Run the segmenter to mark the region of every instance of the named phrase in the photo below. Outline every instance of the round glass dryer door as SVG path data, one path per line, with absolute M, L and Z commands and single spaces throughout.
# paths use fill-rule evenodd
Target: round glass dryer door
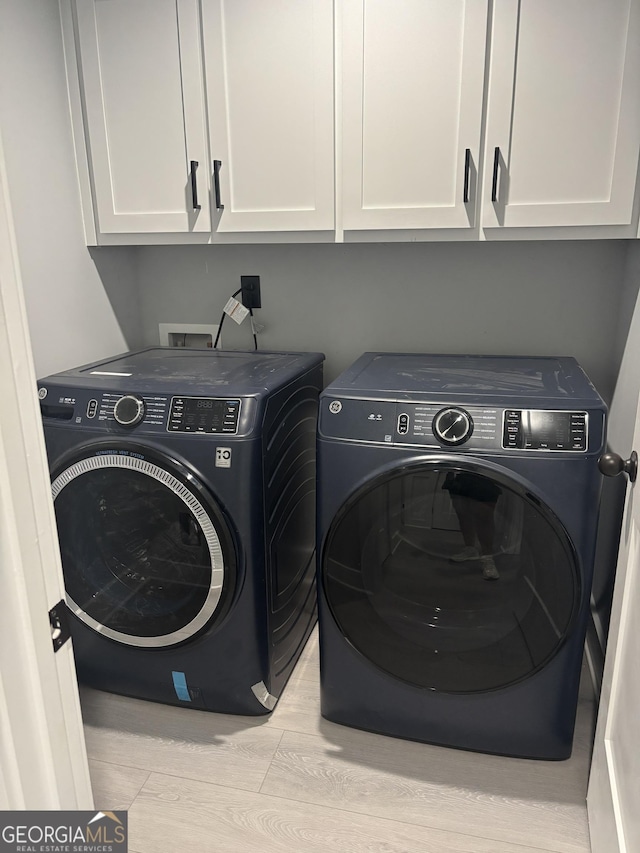
M 128 645 L 146 647 L 164 647 L 185 641 L 225 612 L 235 581 L 235 555 L 229 530 L 220 511 L 204 488 L 179 464 L 166 458 L 120 450 L 92 449 L 70 463 L 53 479 L 52 488 L 68 605 L 83 622 L 101 634 Z
M 461 693 L 483 692 L 505 687 L 531 676 L 553 657 L 572 628 L 581 592 L 576 556 L 565 529 L 554 514 L 512 479 L 479 466 L 438 462 L 398 468 L 366 485 L 341 508 L 331 526 L 322 557 L 322 578 L 327 600 L 341 632 L 361 654 L 383 671 L 413 685 L 442 692 Z

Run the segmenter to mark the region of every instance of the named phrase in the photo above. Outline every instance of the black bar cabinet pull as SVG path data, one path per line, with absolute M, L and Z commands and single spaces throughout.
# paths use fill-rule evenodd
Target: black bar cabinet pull
M 465 151 L 465 165 L 464 178 L 463 201 L 466 205 L 469 201 L 470 167 L 471 153 L 469 147 Z
M 493 177 L 492 184 L 492 202 L 498 202 L 498 176 L 500 153 L 500 148 L 496 146 L 494 153 Z
M 222 166 L 222 162 L 214 159 L 213 164 L 214 189 L 215 195 L 215 205 L 217 210 L 223 210 L 224 206 L 221 202 L 220 186 L 219 173 Z
M 198 204 L 197 185 L 196 172 L 199 164 L 198 161 L 190 161 L 190 166 L 191 186 L 192 196 L 193 210 L 200 210 L 202 206 Z

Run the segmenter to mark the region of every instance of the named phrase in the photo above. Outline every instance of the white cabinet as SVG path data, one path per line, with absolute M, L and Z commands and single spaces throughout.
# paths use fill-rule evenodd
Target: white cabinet
M 86 194 L 91 196 L 91 228 L 96 243 L 165 241 L 214 241 L 223 232 L 330 231 L 334 228 L 333 0 L 79 0 L 63 2 L 63 18 L 68 55 L 72 108 L 75 72 L 78 92 L 76 125 L 87 144 L 79 159 L 86 162 Z M 73 34 L 68 34 L 74 13 Z
M 627 225 L 631 224 L 640 144 L 640 19 L 637 0 L 495 0 L 489 81 L 482 225 L 486 228 L 536 226 Z
M 507 228 L 632 225 L 640 145 L 640 34 L 638 0 L 493 0 L 489 23 L 485 0 L 342 0 L 341 44 L 342 200 L 344 229 L 468 229 L 479 223 L 478 236 L 496 237 Z
M 475 223 L 487 30 L 487 0 L 343 0 L 341 26 L 342 208 L 344 229 L 387 229 L 468 228 Z
M 98 232 L 104 234 L 164 232 L 179 233 L 211 231 L 208 189 L 208 160 L 204 105 L 204 90 L 199 49 L 197 0 L 76 0 L 77 48 L 95 220 Z
M 509 239 L 527 237 L 634 237 L 640 203 L 636 195 L 640 141 L 640 0 L 145 0 L 60 0 L 80 179 L 88 242 L 107 243 L 332 240 L 334 231 L 348 240 L 405 239 Z
M 214 201 L 217 232 L 332 230 L 334 226 L 333 31 L 333 3 L 329 0 L 201 0 L 211 153 L 215 165 Z

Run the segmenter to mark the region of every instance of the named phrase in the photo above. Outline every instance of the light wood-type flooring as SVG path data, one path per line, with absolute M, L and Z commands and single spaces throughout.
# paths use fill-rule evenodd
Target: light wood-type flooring
M 594 721 L 594 699 L 584 667 L 573 755 L 565 762 L 544 762 L 491 756 L 400 740 L 344 727 L 321 719 L 319 708 L 318 640 L 316 628 L 274 712 L 268 717 L 238 717 L 171 707 L 82 688 L 81 697 L 96 807 L 103 810 L 128 809 L 130 853 L 431 853 L 532 853 L 539 850 L 561 853 L 583 853 L 590 850 L 585 799 Z

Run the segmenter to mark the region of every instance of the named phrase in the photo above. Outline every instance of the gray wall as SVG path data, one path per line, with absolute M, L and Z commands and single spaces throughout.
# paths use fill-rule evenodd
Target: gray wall
M 112 301 L 127 320 L 131 337 L 139 337 L 135 284 L 135 250 L 117 249 L 118 256 L 104 257 L 110 271 L 108 295 L 85 244 L 81 220 L 80 203 L 70 121 L 58 3 L 53 0 L 0 0 L 0 133 L 2 137 L 19 260 L 30 329 L 36 373 L 41 376 L 126 349 L 126 343 Z M 125 312 L 121 307 L 125 293 L 129 304 Z
M 263 306 L 255 318 L 266 327 L 259 339 L 259 348 L 317 350 L 326 353 L 325 375 L 328 382 L 362 352 L 371 349 L 471 353 L 573 355 L 581 362 L 602 394 L 610 399 L 621 353 L 616 336 L 628 246 L 626 241 L 534 242 L 413 244 L 149 247 L 138 250 L 138 276 L 143 344 L 158 343 L 158 322 L 217 323 L 227 297 L 240 286 L 240 274 L 260 274 Z M 222 344 L 230 349 L 253 346 L 247 323 L 237 327 L 226 319 Z
M 627 457 L 631 451 L 635 425 L 638 393 L 640 393 L 640 367 L 638 363 L 638 355 L 640 348 L 640 299 L 638 295 L 640 291 L 640 241 L 633 241 L 629 245 L 622 284 L 617 341 L 620 363 L 619 385 L 620 393 L 614 393 L 609 420 L 608 439 L 612 450 Z

